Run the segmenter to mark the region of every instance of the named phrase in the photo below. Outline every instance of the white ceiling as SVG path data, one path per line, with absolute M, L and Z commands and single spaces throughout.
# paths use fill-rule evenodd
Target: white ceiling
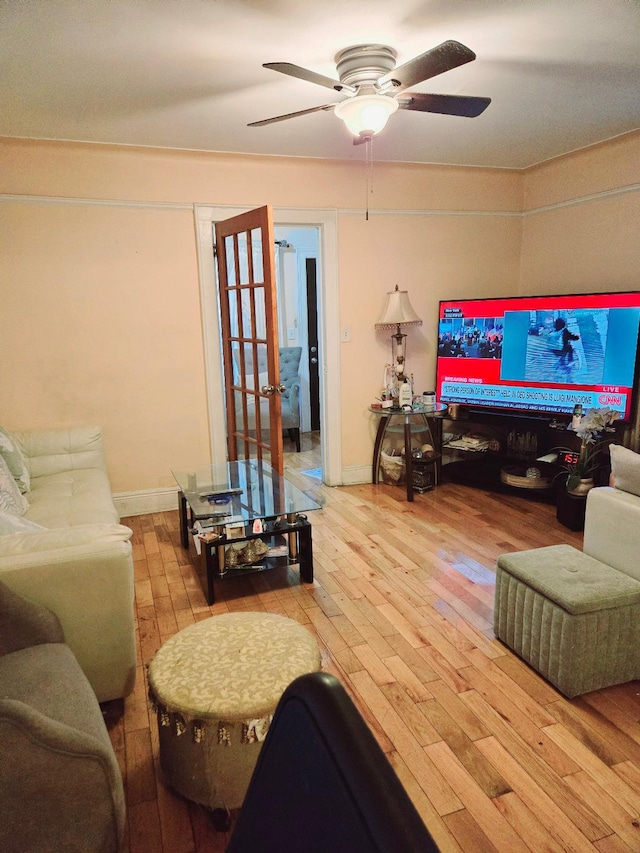
M 640 127 L 640 2 L 636 0 L 295 0 L 0 0 L 0 135 L 192 149 L 362 160 L 365 146 L 353 146 L 344 125 L 330 112 L 319 112 L 260 128 L 248 128 L 246 123 L 335 101 L 333 91 L 262 68 L 263 62 L 288 61 L 335 79 L 334 57 L 342 48 L 361 43 L 387 44 L 397 50 L 399 65 L 448 39 L 458 40 L 476 52 L 477 60 L 413 87 L 415 91 L 486 96 L 493 98 L 484 115 L 471 119 L 399 110 L 374 142 L 373 159 L 522 168 Z

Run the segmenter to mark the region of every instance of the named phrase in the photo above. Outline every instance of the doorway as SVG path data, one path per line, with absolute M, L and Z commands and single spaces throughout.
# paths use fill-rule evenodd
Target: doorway
M 320 350 L 318 288 L 319 252 L 319 228 L 309 226 L 295 227 L 285 226 L 274 226 L 276 245 L 276 281 L 279 343 L 281 347 L 300 347 L 301 353 L 299 373 L 300 379 L 300 424 L 302 449 L 306 456 L 304 465 L 317 473 L 317 469 L 322 467 L 320 448 L 321 424 Z M 294 448 L 285 439 L 284 452 L 288 455 Z M 296 463 L 290 458 L 291 465 Z
M 274 228 L 294 229 L 303 228 L 315 232 L 317 236 L 316 279 L 317 295 L 318 362 L 319 418 L 320 422 L 319 439 L 323 483 L 332 486 L 342 484 L 340 389 L 339 299 L 337 271 L 337 215 L 335 210 L 306 210 L 273 208 Z M 224 407 L 221 402 L 224 398 L 224 389 L 215 265 L 211 248 L 214 223 L 245 212 L 250 208 L 195 205 L 194 210 L 196 225 L 197 249 L 202 315 L 206 390 L 208 407 L 211 455 L 213 462 L 226 461 L 226 431 Z

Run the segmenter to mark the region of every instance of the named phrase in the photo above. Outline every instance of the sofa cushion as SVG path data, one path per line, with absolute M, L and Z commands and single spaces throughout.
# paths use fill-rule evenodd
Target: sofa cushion
M 29 520 L 23 516 L 19 516 L 4 510 L 0 510 L 0 535 L 18 533 L 33 533 L 42 531 L 46 529 L 45 527 Z
M 635 495 L 640 496 L 640 454 L 636 453 L 629 449 L 620 445 L 611 444 L 609 448 L 610 452 L 612 473 L 614 477 L 614 484 L 615 488 Z
M 50 528 L 69 527 L 82 524 L 105 523 L 119 523 L 119 516 L 113 502 L 109 480 L 105 471 L 95 468 L 86 468 L 31 478 L 32 489 L 29 495 L 30 507 L 25 516 L 30 520 Z
M 4 459 L 13 477 L 22 493 L 28 492 L 30 487 L 30 477 L 23 454 L 15 438 L 6 430 L 0 426 L 0 454 Z
M 17 484 L 4 458 L 0 455 L 0 509 L 16 515 L 22 515 L 25 511 L 29 504 L 21 493 Z
M 132 530 L 124 525 L 109 523 L 103 523 L 78 525 L 72 527 L 47 529 L 40 533 L 36 534 L 31 533 L 27 534 L 15 533 L 0 537 L 0 559 L 7 556 L 15 558 L 17 563 L 19 556 L 49 551 L 61 559 L 65 556 L 63 549 L 86 545 L 92 546 L 94 550 L 103 544 L 128 541 L 132 535 Z
M 64 429 L 36 430 L 25 432 L 18 432 L 14 434 L 23 453 L 32 478 L 83 468 L 95 468 L 106 470 L 106 464 L 101 427 L 96 426 L 72 427 Z

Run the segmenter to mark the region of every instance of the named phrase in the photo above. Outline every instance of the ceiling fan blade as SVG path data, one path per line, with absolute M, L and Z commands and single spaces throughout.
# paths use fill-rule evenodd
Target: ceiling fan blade
M 357 91 L 354 87 L 344 84 L 337 80 L 321 75 L 297 65 L 291 63 L 281 62 L 276 62 L 272 63 L 264 63 L 263 67 L 277 71 L 286 75 L 291 76 L 332 89 L 340 92 L 344 91 L 354 95 Z
M 319 111 L 326 111 L 334 109 L 337 104 L 327 104 L 299 111 L 249 123 L 247 127 L 259 127 L 301 116 L 310 114 Z
M 483 97 L 414 93 L 410 93 L 397 98 L 399 109 L 405 109 L 465 117 L 478 117 L 487 107 L 492 100 L 487 97 Z
M 390 71 L 378 79 L 377 86 L 384 89 L 386 84 L 392 84 L 395 91 L 401 91 L 416 84 L 474 60 L 477 56 L 471 49 L 454 40 L 448 40 L 421 55 Z

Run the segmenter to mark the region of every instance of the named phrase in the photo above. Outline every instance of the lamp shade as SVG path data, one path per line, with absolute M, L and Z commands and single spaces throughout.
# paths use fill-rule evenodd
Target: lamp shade
M 400 291 L 396 285 L 395 291 L 388 293 L 385 306 L 382 315 L 376 324 L 376 328 L 381 329 L 393 328 L 398 326 L 407 325 L 421 325 L 422 321 L 417 315 L 410 303 L 407 291 Z
M 384 128 L 389 118 L 398 108 L 398 103 L 394 98 L 383 95 L 363 95 L 353 97 L 336 105 L 334 112 L 344 122 L 351 133 L 355 136 L 369 136 L 379 132 Z

